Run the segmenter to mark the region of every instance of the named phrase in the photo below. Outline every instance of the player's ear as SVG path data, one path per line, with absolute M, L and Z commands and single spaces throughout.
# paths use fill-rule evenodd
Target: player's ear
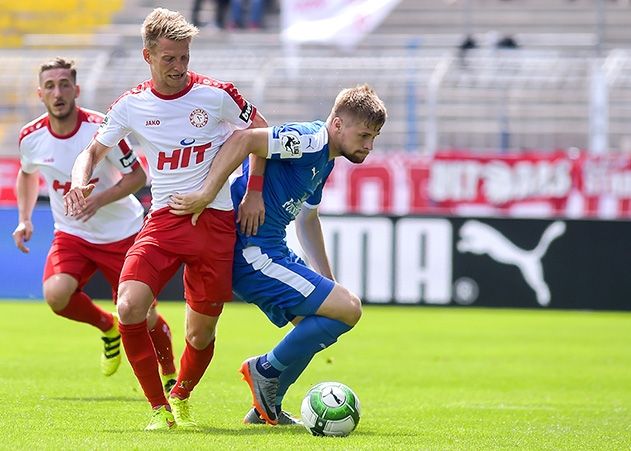
M 37 92 L 38 98 L 41 100 L 39 101 L 43 101 L 42 95 L 43 97 L 42 90 L 42 89 L 39 85 L 37 88 Z
M 341 131 L 342 127 L 342 118 L 338 116 L 335 116 L 333 119 L 333 124 L 334 128 L 337 132 Z
M 79 85 L 75 85 L 75 99 L 79 97 L 80 93 L 81 90 Z
M 151 60 L 150 56 L 151 56 L 149 51 L 147 48 L 143 48 L 143 59 L 149 64 L 151 64 Z

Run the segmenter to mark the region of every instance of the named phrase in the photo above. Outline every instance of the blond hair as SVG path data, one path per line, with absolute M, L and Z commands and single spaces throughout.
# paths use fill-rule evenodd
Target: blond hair
M 387 113 L 385 105 L 372 88 L 368 84 L 363 84 L 355 87 L 342 90 L 337 96 L 331 112 L 332 117 L 348 115 L 365 123 L 370 128 L 380 129 L 386 121 Z
M 41 78 L 42 73 L 49 70 L 56 69 L 66 69 L 70 70 L 72 80 L 76 85 L 76 77 L 77 73 L 74 61 L 65 59 L 61 57 L 57 57 L 53 59 L 44 63 L 40 66 L 39 75 Z
M 160 38 L 164 38 L 175 41 L 179 41 L 191 39 L 199 33 L 198 28 L 188 22 L 181 13 L 163 8 L 156 8 L 147 16 L 142 25 L 141 32 L 144 47 L 151 51 L 156 46 Z

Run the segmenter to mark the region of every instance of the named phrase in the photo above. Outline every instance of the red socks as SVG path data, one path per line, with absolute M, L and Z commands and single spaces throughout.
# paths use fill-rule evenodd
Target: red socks
M 158 361 L 162 370 L 162 374 L 171 374 L 176 372 L 173 353 L 171 334 L 170 328 L 162 316 L 158 315 L 157 321 L 153 329 L 149 330 L 150 336 L 157 355 Z
M 168 404 L 164 393 L 162 384 L 158 369 L 158 363 L 156 353 L 145 321 L 140 323 L 128 325 L 119 324 L 119 329 L 127 357 L 133 370 L 143 389 L 145 396 L 153 408 Z
M 187 342 L 185 349 L 180 362 L 180 371 L 177 382 L 172 391 L 172 395 L 176 396 L 181 399 L 187 399 L 193 389 L 197 384 L 205 372 L 214 354 L 215 339 L 203 350 L 197 350 Z
M 90 297 L 85 293 L 81 291 L 76 291 L 71 297 L 66 307 L 59 311 L 54 311 L 55 314 L 72 320 L 89 324 L 99 329 L 103 332 L 110 330 L 114 326 L 112 314 L 103 310 L 93 303 Z

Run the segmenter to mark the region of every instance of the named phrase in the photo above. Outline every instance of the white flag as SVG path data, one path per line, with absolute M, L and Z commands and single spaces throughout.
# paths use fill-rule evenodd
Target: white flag
M 346 49 L 352 49 L 368 33 L 374 30 L 401 0 L 281 0 L 282 39 L 289 43 L 331 43 Z

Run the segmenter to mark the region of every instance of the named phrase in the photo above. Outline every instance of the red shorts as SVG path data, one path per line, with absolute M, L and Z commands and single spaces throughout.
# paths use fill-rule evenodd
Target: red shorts
M 199 217 L 196 226 L 191 225 L 191 215 L 179 216 L 169 213 L 169 208 L 165 207 L 146 216 L 144 225 L 127 254 L 120 278 L 120 282 L 131 280 L 139 281 L 148 285 L 156 297 L 179 268 L 181 264 L 185 265 L 183 278 L 185 299 L 190 308 L 199 313 L 211 316 L 219 316 L 225 302 L 232 300 L 232 269 L 236 231 L 233 211 L 206 209 Z
M 115 301 L 117 296 L 118 281 L 127 251 L 134 242 L 135 235 L 116 242 L 103 244 L 95 244 L 73 235 L 56 230 L 46 261 L 44 270 L 43 281 L 56 274 L 65 273 L 75 278 L 78 282 L 78 288 L 82 289 L 98 268 L 101 271 L 112 288 L 112 296 Z

